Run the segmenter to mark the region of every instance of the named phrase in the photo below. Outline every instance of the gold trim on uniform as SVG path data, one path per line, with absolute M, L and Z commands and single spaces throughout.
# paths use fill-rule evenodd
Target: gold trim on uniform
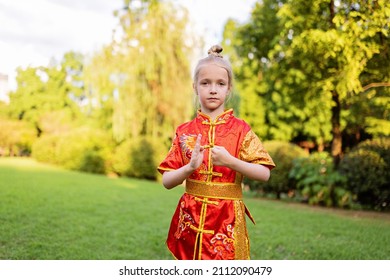
M 241 185 L 232 183 L 220 183 L 197 181 L 189 179 L 186 182 L 186 193 L 196 196 L 208 197 L 213 198 L 217 198 L 235 200 L 241 200 L 243 198 Z
M 234 233 L 235 239 L 235 260 L 250 260 L 249 251 L 250 253 L 249 247 L 248 232 L 247 232 L 245 216 L 245 206 L 243 201 L 238 200 L 234 202 L 234 209 L 236 217 L 234 228 L 235 234 Z

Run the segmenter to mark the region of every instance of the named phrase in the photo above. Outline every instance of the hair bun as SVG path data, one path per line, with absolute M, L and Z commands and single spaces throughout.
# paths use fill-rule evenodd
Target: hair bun
M 211 47 L 208 51 L 208 55 L 211 55 L 222 58 L 224 57 L 222 56 L 221 53 L 223 50 L 223 48 L 219 45 L 215 45 Z

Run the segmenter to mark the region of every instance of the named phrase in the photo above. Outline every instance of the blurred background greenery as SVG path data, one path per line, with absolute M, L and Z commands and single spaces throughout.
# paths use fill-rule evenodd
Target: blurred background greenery
M 386 211 L 390 209 L 390 119 L 389 115 L 390 103 L 390 3 L 384 0 L 369 1 L 303 0 L 263 0 L 256 3 L 247 22 L 241 24 L 233 20 L 226 21 L 222 43 L 225 55 L 232 63 L 235 75 L 234 96 L 228 107 L 233 107 L 237 116 L 247 121 L 261 138 L 277 165 L 269 182 L 263 183 L 246 180 L 245 185 L 257 195 L 332 207 Z M 28 156 L 42 162 L 58 165 L 68 169 L 117 176 L 160 180 L 156 167 L 169 148 L 176 126 L 194 116 L 196 109 L 193 101 L 191 65 L 204 46 L 203 39 L 189 31 L 188 10 L 169 1 L 144 0 L 140 1 L 125 0 L 123 8 L 114 11 L 118 22 L 115 39 L 94 54 L 83 54 L 71 51 L 64 54 L 61 61 L 53 61 L 49 66 L 19 68 L 17 74 L 17 88 L 9 94 L 9 102 L 0 102 L 0 156 Z

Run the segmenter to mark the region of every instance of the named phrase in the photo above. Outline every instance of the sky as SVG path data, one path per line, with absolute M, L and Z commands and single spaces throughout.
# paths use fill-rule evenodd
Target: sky
M 89 54 L 99 50 L 104 45 L 111 42 L 113 29 L 118 25 L 118 21 L 113 15 L 113 11 L 122 7 L 124 0 L 0 0 L 0 73 L 9 76 L 8 89 L 13 91 L 16 87 L 15 77 L 17 67 L 25 68 L 29 66 L 35 67 L 40 66 L 47 66 L 51 58 L 61 59 L 66 52 L 73 51 Z M 206 47 L 220 42 L 224 25 L 229 17 L 242 22 L 247 20 L 256 0 L 172 0 L 173 2 L 181 4 L 189 9 L 191 20 L 197 32 L 204 36 Z

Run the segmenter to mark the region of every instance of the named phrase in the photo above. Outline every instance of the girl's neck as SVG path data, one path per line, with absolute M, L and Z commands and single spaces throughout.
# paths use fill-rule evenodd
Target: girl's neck
M 219 110 L 209 111 L 201 109 L 202 114 L 206 115 L 213 121 L 215 121 L 217 118 L 218 117 L 225 112 L 224 108 L 223 110 Z

